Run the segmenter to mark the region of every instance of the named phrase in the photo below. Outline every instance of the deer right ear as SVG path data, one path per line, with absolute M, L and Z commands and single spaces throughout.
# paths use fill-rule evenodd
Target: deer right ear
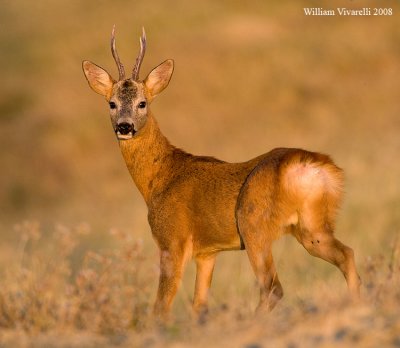
M 113 85 L 115 82 L 109 74 L 105 70 L 93 63 L 89 61 L 83 61 L 82 65 L 85 76 L 91 88 L 96 92 L 106 97 L 110 95 Z

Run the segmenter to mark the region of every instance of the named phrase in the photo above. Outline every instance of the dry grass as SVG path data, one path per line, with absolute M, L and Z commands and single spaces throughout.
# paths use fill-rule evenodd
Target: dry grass
M 87 330 L 91 332 L 108 334 L 123 332 L 131 328 L 138 329 L 146 321 L 149 296 L 148 292 L 149 276 L 148 265 L 142 251 L 141 243 L 118 231 L 112 231 L 113 236 L 118 239 L 120 246 L 108 252 L 98 253 L 91 251 L 86 252 L 78 268 L 71 267 L 71 256 L 79 245 L 79 237 L 90 232 L 88 226 L 82 225 L 72 229 L 57 225 L 54 232 L 43 241 L 38 224 L 26 222 L 15 227 L 22 237 L 13 258 L 8 260 L 8 266 L 2 276 L 3 285 L 0 291 L 0 327 L 21 330 L 31 333 L 60 329 L 67 330 Z
M 400 345 L 400 317 L 398 313 L 400 302 L 400 242 L 395 240 L 391 247 L 391 253 L 386 257 L 382 255 L 364 260 L 361 271 L 363 282 L 363 300 L 359 303 L 352 303 L 341 293 L 336 293 L 320 284 L 312 287 L 312 291 L 305 297 L 285 300 L 271 313 L 254 316 L 251 306 L 252 301 L 232 295 L 217 305 L 212 306 L 209 317 L 205 322 L 197 323 L 192 320 L 189 303 L 182 307 L 175 320 L 165 326 L 158 326 L 151 318 L 152 282 L 156 281 L 157 271 L 152 260 L 144 256 L 141 243 L 120 231 L 110 231 L 117 244 L 112 251 L 97 252 L 87 251 L 81 261 L 75 268 L 71 266 L 72 255 L 91 230 L 86 224 L 71 229 L 64 226 L 57 226 L 52 234 L 44 237 L 37 223 L 25 222 L 15 227 L 22 236 L 2 275 L 2 286 L 0 290 L 0 344 L 5 347 L 39 347 L 43 346 L 56 347 L 146 346 L 161 347 L 166 346 L 265 347 L 326 347 L 338 345 L 342 346 L 375 347 L 379 345 Z

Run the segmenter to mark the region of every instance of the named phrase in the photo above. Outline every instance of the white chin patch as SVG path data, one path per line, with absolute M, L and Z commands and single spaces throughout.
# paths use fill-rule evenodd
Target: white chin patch
M 122 134 L 119 132 L 117 132 L 117 138 L 120 140 L 128 140 L 132 138 L 133 136 L 132 132 L 131 132 L 127 134 Z

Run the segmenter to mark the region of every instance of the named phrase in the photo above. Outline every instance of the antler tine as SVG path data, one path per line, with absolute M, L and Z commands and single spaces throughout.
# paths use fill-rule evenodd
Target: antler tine
M 111 43 L 111 48 L 112 54 L 117 66 L 119 73 L 119 80 L 123 80 L 125 76 L 125 72 L 124 67 L 120 60 L 116 49 L 115 38 L 115 25 L 114 25 L 112 30 Z
M 132 76 L 133 80 L 137 81 L 139 79 L 139 75 L 140 67 L 142 63 L 145 54 L 146 48 L 146 35 L 144 27 L 142 27 L 142 35 L 140 39 L 140 51 L 138 56 L 136 59 L 135 65 L 133 69 Z

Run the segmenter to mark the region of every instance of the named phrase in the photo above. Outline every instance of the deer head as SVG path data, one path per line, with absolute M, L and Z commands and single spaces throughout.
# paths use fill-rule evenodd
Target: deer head
M 146 123 L 148 116 L 149 109 L 148 107 L 152 100 L 167 87 L 173 72 L 174 62 L 170 59 L 165 61 L 152 70 L 148 76 L 143 80 L 139 79 L 140 66 L 143 60 L 146 48 L 146 37 L 144 27 L 140 41 L 140 51 L 133 68 L 131 77 L 125 78 L 125 72 L 124 67 L 120 61 L 115 44 L 115 26 L 113 27 L 111 39 L 111 50 L 119 72 L 119 77 L 118 81 L 114 80 L 106 70 L 89 61 L 83 61 L 83 70 L 90 87 L 96 92 L 104 96 L 109 104 L 111 120 L 113 128 L 119 140 L 127 140 L 133 138 L 143 127 Z

